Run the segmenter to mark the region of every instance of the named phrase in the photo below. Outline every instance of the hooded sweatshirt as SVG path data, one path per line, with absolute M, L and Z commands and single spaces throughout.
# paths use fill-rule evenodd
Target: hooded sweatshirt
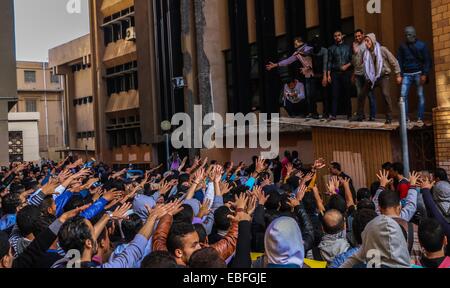
M 348 251 L 351 247 L 347 240 L 345 231 L 333 235 L 329 234 L 325 234 L 322 239 L 318 247 L 320 251 L 322 257 L 329 265 L 334 261 L 335 257 L 344 253 Z
M 290 217 L 280 217 L 272 222 L 267 229 L 265 236 L 265 247 L 268 264 L 268 268 L 303 268 L 304 260 L 305 253 L 301 231 L 296 221 Z
M 446 181 L 440 181 L 434 186 L 433 191 L 433 198 L 438 206 L 446 218 L 450 217 L 450 183 Z
M 385 47 L 380 45 L 380 51 L 382 58 L 383 63 L 382 65 L 381 76 L 385 76 L 391 74 L 392 70 L 393 70 L 396 75 L 401 73 L 401 71 L 399 63 L 395 56 Z M 378 43 L 379 44 L 377 41 L 376 35 L 372 33 L 366 35 L 366 37 L 370 39 L 373 44 L 374 49 Z M 371 53 L 373 57 L 373 55 L 374 51 L 370 51 L 366 50 L 366 53 Z
M 410 256 L 408 250 L 408 245 L 400 225 L 393 218 L 383 215 L 376 218 L 367 225 L 362 235 L 363 243 L 359 251 L 349 258 L 340 268 L 352 268 L 361 264 L 371 266 L 376 265 L 376 267 L 403 268 L 410 268 Z

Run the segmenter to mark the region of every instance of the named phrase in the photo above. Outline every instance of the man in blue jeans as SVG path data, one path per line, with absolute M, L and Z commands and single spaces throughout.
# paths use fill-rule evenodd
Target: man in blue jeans
M 409 26 L 405 28 L 406 42 L 400 46 L 398 54 L 398 59 L 400 66 L 402 79 L 401 96 L 405 98 L 406 110 L 407 117 L 409 112 L 408 100 L 410 89 L 413 84 L 416 86 L 419 100 L 418 115 L 418 119 L 417 123 L 419 126 L 423 126 L 425 107 L 425 101 L 424 86 L 428 81 L 432 63 L 431 56 L 426 43 L 417 39 L 417 34 L 414 27 Z

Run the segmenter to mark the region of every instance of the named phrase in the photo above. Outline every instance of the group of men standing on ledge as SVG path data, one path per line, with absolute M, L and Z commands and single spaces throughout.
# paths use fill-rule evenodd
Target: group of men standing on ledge
M 418 98 L 418 105 L 417 126 L 424 126 L 425 99 L 424 85 L 428 82 L 432 64 L 431 55 L 426 43 L 417 39 L 415 27 L 406 27 L 405 32 L 406 41 L 400 45 L 397 57 L 377 40 L 376 35 L 372 33 L 366 34 L 360 29 L 356 30 L 354 34 L 355 38 L 352 47 L 344 42 L 344 34 L 340 31 L 335 31 L 334 36 L 335 44 L 328 48 L 322 46 L 318 35 L 309 43 L 305 43 L 301 36 L 294 40 L 296 51 L 291 57 L 277 63 L 269 62 L 266 67 L 268 71 L 281 67 L 286 67 L 297 62 L 300 62 L 300 74 L 304 80 L 302 82 L 294 78 L 289 79 L 283 88 L 283 105 L 290 116 L 307 115 L 306 119 L 320 119 L 317 109 L 318 97 L 322 94 L 324 110 L 322 118 L 332 122 L 337 119 L 339 103 L 343 103 L 348 121 L 362 122 L 366 120 L 374 122 L 377 114 L 375 89 L 379 87 L 386 107 L 386 124 L 392 124 L 392 106 L 390 78 L 395 76 L 397 84 L 401 86 L 401 97 L 405 97 L 406 113 L 409 122 L 409 96 L 412 84 L 416 86 Z M 358 101 L 358 109 L 356 117 L 353 117 L 351 99 L 353 84 L 356 88 Z M 365 111 L 366 98 L 369 98 L 370 108 L 369 118 L 366 118 Z M 326 89 L 327 85 L 331 87 L 331 95 L 327 96 Z

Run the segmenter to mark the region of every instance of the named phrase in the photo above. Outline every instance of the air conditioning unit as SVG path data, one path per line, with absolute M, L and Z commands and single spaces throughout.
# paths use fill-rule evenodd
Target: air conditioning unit
M 125 40 L 128 41 L 134 41 L 136 40 L 136 36 L 135 27 L 131 27 L 126 30 L 126 35 Z

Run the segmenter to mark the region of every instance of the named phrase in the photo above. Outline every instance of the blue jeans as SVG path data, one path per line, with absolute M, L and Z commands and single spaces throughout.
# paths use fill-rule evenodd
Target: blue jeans
M 404 97 L 405 101 L 406 109 L 406 114 L 408 117 L 409 109 L 409 99 L 408 101 L 410 89 L 413 84 L 415 84 L 417 91 L 419 101 L 418 106 L 419 104 L 418 111 L 418 119 L 422 120 L 424 119 L 425 105 L 425 101 L 424 86 L 420 84 L 421 77 L 421 73 L 416 73 L 418 74 L 404 74 L 403 79 L 403 81 L 401 91 L 401 96 Z

